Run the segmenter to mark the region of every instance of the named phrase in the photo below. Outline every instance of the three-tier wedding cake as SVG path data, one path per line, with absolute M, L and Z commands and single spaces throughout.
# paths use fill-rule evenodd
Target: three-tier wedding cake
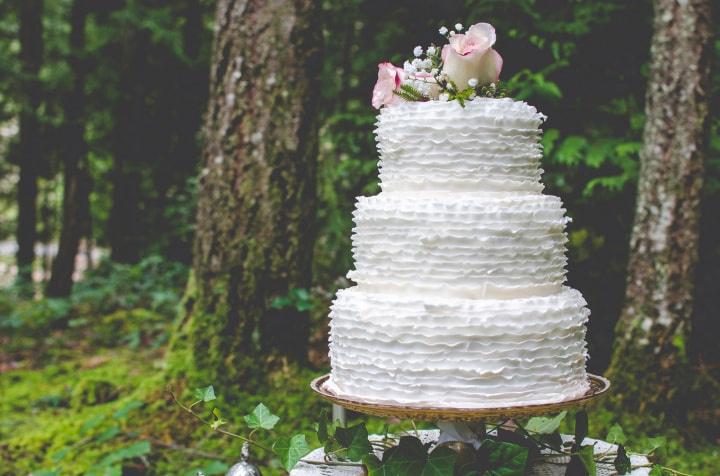
M 559 197 L 542 194 L 540 159 L 542 114 L 524 102 L 499 97 L 496 81 L 503 61 L 491 47 L 496 33 L 488 24 L 477 24 L 465 34 L 444 31 L 450 43 L 441 51 L 432 44 L 402 69 L 382 63 L 373 101 L 380 110 L 376 131 L 382 192 L 374 197 L 358 197 L 352 241 L 355 269 L 347 274 L 357 285 L 339 291 L 331 309 L 330 355 L 332 368 L 328 388 L 338 395 L 371 401 L 423 406 L 479 408 L 557 402 L 583 395 L 587 391 L 585 326 L 589 313 L 581 293 L 565 286 L 566 216 Z M 461 63 L 475 58 L 474 66 Z M 457 77 L 468 83 L 458 86 Z

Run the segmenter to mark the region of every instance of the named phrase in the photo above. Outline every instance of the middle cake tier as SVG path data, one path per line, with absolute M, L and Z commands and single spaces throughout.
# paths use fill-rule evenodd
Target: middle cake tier
M 538 193 L 523 194 L 511 193 L 442 193 L 384 192 L 372 197 L 359 197 L 354 215 L 355 226 L 352 237 L 355 268 L 347 276 L 368 291 L 403 293 L 429 293 L 436 296 L 472 298 L 507 298 L 550 295 L 559 292 L 565 280 L 565 246 L 567 239 L 564 229 L 568 220 L 559 198 Z

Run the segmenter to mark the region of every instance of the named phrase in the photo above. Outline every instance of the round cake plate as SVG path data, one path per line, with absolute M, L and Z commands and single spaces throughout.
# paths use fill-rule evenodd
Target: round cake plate
M 610 382 L 605 377 L 588 374 L 589 389 L 583 396 L 559 402 L 516 406 L 477 408 L 417 406 L 405 405 L 394 402 L 372 402 L 350 397 L 339 396 L 328 390 L 326 384 L 331 374 L 327 374 L 312 380 L 311 388 L 324 399 L 350 410 L 370 415 L 382 417 L 392 417 L 422 421 L 438 421 L 475 422 L 483 420 L 501 420 L 514 419 L 558 413 L 564 410 L 585 407 L 598 398 L 606 394 L 610 387 Z

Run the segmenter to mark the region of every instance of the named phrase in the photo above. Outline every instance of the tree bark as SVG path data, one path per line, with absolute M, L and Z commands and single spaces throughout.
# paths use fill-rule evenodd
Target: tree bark
M 646 96 L 646 122 L 643 135 L 644 144 L 640 156 L 640 172 L 635 217 L 630 246 L 626 300 L 616 331 L 616 341 L 609 373 L 614 385 L 613 401 L 623 412 L 665 416 L 678 420 L 683 419 L 686 382 L 692 378 L 685 349 L 690 333 L 695 273 L 698 255 L 698 227 L 700 211 L 700 194 L 703 182 L 703 160 L 708 138 L 708 119 L 712 38 L 711 0 L 654 0 L 654 31 L 652 40 L 650 74 Z
M 72 288 L 76 257 L 78 253 L 81 237 L 89 235 L 89 203 L 90 181 L 86 159 L 87 147 L 85 140 L 84 107 L 85 68 L 84 63 L 85 33 L 85 22 L 87 14 L 86 0 L 75 0 L 72 5 L 70 15 L 70 55 L 69 62 L 73 77 L 72 89 L 65 99 L 64 109 L 65 117 L 65 148 L 63 152 L 64 171 L 63 220 L 57 255 L 53 263 L 52 273 L 46 289 L 46 295 L 57 297 L 69 295 Z
M 37 211 L 36 206 L 38 189 L 37 181 L 41 150 L 41 137 L 40 124 L 37 116 L 42 96 L 41 87 L 38 75 L 42 62 L 43 53 L 42 0 L 25 0 L 19 3 L 20 13 L 20 29 L 19 33 L 20 47 L 20 58 L 22 74 L 22 107 L 19 120 L 19 163 L 20 167 L 17 194 L 18 209 L 17 230 L 18 249 L 16 258 L 18 269 L 18 279 L 22 282 L 32 282 L 32 270 L 35 254 Z
M 308 315 L 294 308 L 272 309 L 273 299 L 289 295 L 290 290 L 310 287 L 315 214 L 315 186 L 317 143 L 316 105 L 319 97 L 322 43 L 319 4 L 311 0 L 220 0 L 217 7 L 208 110 L 204 130 L 204 166 L 200 178 L 192 276 L 186 294 L 184 319 L 173 343 L 172 359 L 185 352 L 185 359 L 176 368 L 193 367 L 204 380 L 236 386 L 262 373 L 269 356 L 281 356 L 300 361 L 307 359 Z

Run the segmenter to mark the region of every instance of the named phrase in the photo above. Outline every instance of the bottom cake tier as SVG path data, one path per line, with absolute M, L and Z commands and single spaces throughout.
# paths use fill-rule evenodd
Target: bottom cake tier
M 327 388 L 338 395 L 375 402 L 388 402 L 419 406 L 484 408 L 558 402 L 582 396 L 587 391 L 585 325 L 590 313 L 581 294 L 568 286 L 551 295 L 513 299 L 470 299 L 388 294 L 364 291 L 359 285 L 338 292 L 331 309 L 330 355 L 332 369 Z

